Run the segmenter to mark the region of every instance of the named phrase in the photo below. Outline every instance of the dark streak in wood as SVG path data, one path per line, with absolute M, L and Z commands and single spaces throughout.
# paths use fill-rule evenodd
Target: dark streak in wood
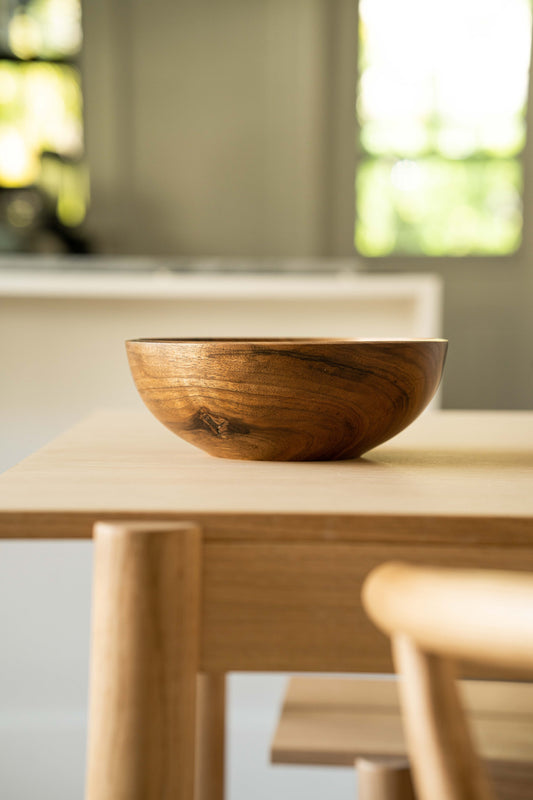
M 234 435 L 245 435 L 250 433 L 250 427 L 238 420 L 232 420 L 211 414 L 207 408 L 202 407 L 195 414 L 187 426 L 187 430 L 192 431 L 199 431 L 203 430 L 217 437 L 224 438 L 228 438 Z

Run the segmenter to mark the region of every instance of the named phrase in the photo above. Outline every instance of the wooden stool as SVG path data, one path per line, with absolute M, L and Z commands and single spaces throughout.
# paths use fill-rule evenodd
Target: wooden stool
M 358 779 L 357 800 L 416 800 L 411 775 L 410 765 L 407 759 L 396 759 L 390 758 L 378 759 L 358 758 L 355 763 Z
M 356 678 L 304 677 L 298 676 L 290 679 L 280 718 L 271 746 L 271 762 L 281 764 L 352 766 L 357 759 L 365 759 L 364 774 L 362 768 L 359 780 L 367 786 L 373 779 L 385 786 L 387 768 L 398 771 L 398 759 L 406 759 L 406 748 L 403 734 L 396 678 Z M 533 773 L 533 684 L 484 681 L 461 681 L 460 685 L 480 751 L 490 762 L 490 770 L 499 793 L 513 800 L 532 798 Z M 408 794 L 379 794 L 376 789 L 373 796 L 387 799 L 408 797 Z M 403 779 L 399 776 L 395 782 L 401 784 Z M 372 769 L 368 764 L 368 759 L 375 765 Z M 373 795 L 365 788 L 367 798 Z

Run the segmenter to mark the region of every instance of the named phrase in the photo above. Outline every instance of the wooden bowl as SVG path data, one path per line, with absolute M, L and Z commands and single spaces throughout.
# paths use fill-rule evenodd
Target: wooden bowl
M 431 400 L 440 382 L 447 348 L 446 339 L 387 340 L 283 339 L 242 340 L 238 339 L 140 339 L 126 342 L 128 358 L 134 381 L 143 401 L 158 420 L 183 439 L 215 456 L 238 459 L 287 461 L 348 459 L 357 457 L 395 435 L 412 422 Z

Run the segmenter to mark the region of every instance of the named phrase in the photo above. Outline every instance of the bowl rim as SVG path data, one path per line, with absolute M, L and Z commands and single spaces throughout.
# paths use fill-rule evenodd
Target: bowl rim
M 190 337 L 148 337 L 124 340 L 126 344 L 149 344 L 172 345 L 178 344 L 205 345 L 233 345 L 237 344 L 289 346 L 300 345 L 310 345 L 333 344 L 337 345 L 372 344 L 397 344 L 434 343 L 448 344 L 448 339 L 437 337 L 356 337 L 352 338 L 340 337 L 210 337 L 194 338 Z

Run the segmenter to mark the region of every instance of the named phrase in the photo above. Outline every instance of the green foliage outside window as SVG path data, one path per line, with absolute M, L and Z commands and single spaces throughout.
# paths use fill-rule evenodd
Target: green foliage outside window
M 85 217 L 88 199 L 88 178 L 84 160 L 81 79 L 76 61 L 82 42 L 80 0 L 29 0 L 18 2 L 0 1 L 0 249 L 38 249 L 48 246 L 40 234 L 39 244 L 35 244 L 39 229 L 52 227 L 55 238 L 61 229 L 78 227 Z
M 397 254 L 429 255 L 508 254 L 516 250 L 521 243 L 523 166 L 520 156 L 525 143 L 525 120 L 531 40 L 531 0 L 401 0 L 360 0 L 360 78 L 357 109 L 360 134 L 360 160 L 357 171 L 355 244 L 360 253 L 370 256 Z

